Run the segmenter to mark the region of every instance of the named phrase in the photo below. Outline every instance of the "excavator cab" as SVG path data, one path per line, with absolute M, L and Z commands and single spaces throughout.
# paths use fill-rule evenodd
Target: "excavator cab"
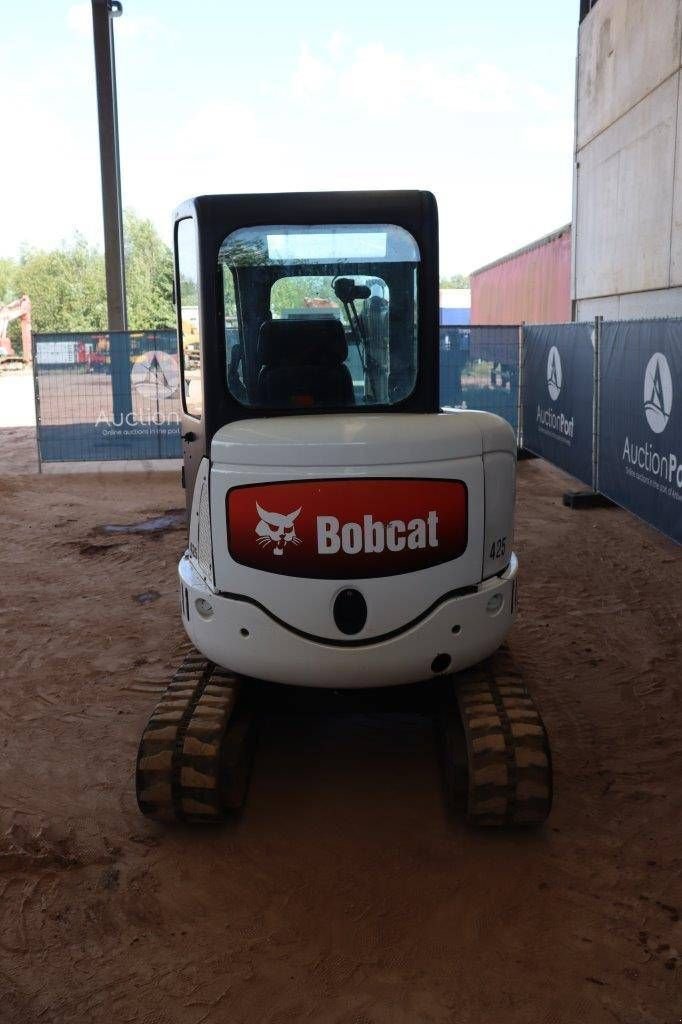
M 176 213 L 175 234 L 179 333 L 184 374 L 183 415 L 185 477 L 189 498 L 199 460 L 207 455 L 215 431 L 229 423 L 256 416 L 395 411 L 436 412 L 438 407 L 438 352 L 437 208 L 431 194 L 395 192 L 200 197 L 182 205 Z M 187 332 L 188 319 L 198 319 L 201 356 L 196 359 L 196 334 Z
M 458 706 L 456 733 L 467 748 L 468 816 L 482 824 L 529 823 L 545 820 L 551 799 L 549 751 L 542 722 L 507 654 L 498 652 L 515 618 L 518 562 L 512 548 L 516 450 L 515 435 L 505 420 L 470 410 L 442 413 L 438 404 L 438 277 L 436 201 L 425 191 L 199 197 L 180 206 L 175 219 L 176 296 L 183 387 L 182 433 L 189 525 L 188 547 L 179 565 L 180 607 L 191 650 L 148 725 L 138 755 L 138 799 L 144 814 L 213 821 L 244 798 L 245 707 L 259 682 L 334 689 L 363 689 L 429 681 Z

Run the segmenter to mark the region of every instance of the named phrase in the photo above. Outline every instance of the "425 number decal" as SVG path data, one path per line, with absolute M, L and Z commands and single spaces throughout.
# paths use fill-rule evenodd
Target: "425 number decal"
M 506 536 L 504 537 L 498 538 L 492 542 L 489 553 L 489 558 L 492 560 L 496 560 L 505 556 L 506 552 Z

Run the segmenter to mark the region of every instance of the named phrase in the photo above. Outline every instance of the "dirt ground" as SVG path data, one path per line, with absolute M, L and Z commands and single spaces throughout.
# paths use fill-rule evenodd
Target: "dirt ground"
M 0 803 L 0 1019 L 7 1024 L 120 1024 L 292 1024 L 303 1021 L 343 1024 L 488 1024 L 493 1022 L 671 1024 L 681 1019 L 682 896 L 681 561 L 679 549 L 619 509 L 572 512 L 560 504 L 569 480 L 539 460 L 520 464 L 517 546 L 521 563 L 521 612 L 510 643 L 545 717 L 553 745 L 556 779 L 555 807 L 547 827 L 531 833 L 479 834 L 448 813 L 442 800 L 430 721 L 409 715 L 323 717 L 303 714 L 271 720 L 262 730 L 248 806 L 242 817 L 215 831 L 161 827 L 140 817 L 134 799 L 133 766 L 139 735 L 172 667 L 180 636 L 174 571 L 185 534 L 102 536 L 96 526 L 135 521 L 183 504 L 177 474 L 19 475 L 0 476 L 2 623 Z

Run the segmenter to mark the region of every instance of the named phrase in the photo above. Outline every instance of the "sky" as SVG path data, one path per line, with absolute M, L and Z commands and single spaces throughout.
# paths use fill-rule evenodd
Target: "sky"
M 337 0 L 297 0 L 292 5 L 278 0 L 123 0 L 123 14 L 115 23 L 123 204 L 151 220 L 170 243 L 173 208 L 186 197 L 206 193 L 394 188 L 421 188 L 435 192 L 439 204 L 441 275 L 468 272 L 570 221 L 571 211 L 574 77 L 579 0 L 447 0 Z M 0 116 L 4 142 L 0 172 L 0 256 L 16 256 L 22 247 L 51 248 L 79 232 L 95 245 L 102 245 L 100 176 L 90 3 L 53 0 L 4 1 L 0 15 Z

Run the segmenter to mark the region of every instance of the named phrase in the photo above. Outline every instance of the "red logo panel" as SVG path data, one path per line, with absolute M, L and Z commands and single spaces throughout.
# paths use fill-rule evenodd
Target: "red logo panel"
M 229 491 L 226 498 L 228 548 L 232 558 L 243 565 L 284 575 L 328 579 L 347 579 L 385 576 L 419 570 L 455 559 L 463 553 L 467 544 L 467 486 L 461 481 L 407 478 L 402 479 L 375 478 L 371 479 L 329 479 L 242 486 Z

